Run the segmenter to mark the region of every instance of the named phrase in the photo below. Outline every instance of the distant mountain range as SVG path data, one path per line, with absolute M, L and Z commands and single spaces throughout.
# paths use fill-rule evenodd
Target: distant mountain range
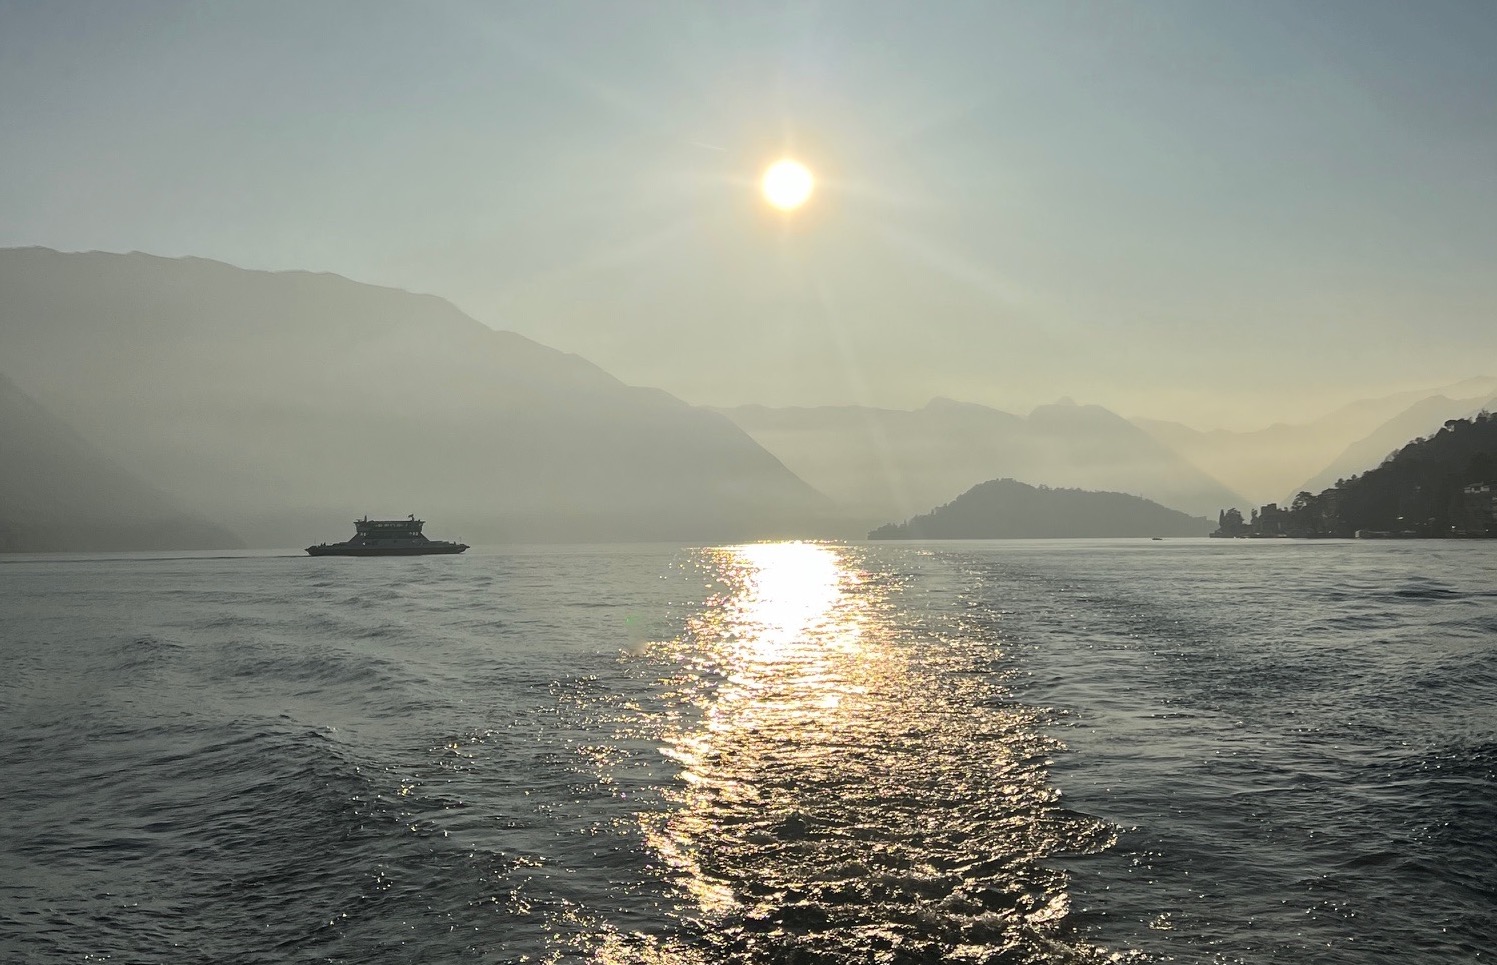
M 724 417 L 653 389 L 628 387 L 585 360 L 479 324 L 439 298 L 365 285 L 332 275 L 248 271 L 208 260 L 11 248 L 0 253 L 0 371 L 113 465 L 256 546 L 293 546 L 346 537 L 356 516 L 422 514 L 434 532 L 471 542 L 664 539 L 712 541 L 827 533 L 832 505 Z M 21 448 L 6 448 L 6 461 L 33 460 L 46 431 Z M 9 514 L 52 520 L 61 503 L 31 505 Z
M 0 490 L 0 552 L 234 548 L 243 544 L 233 533 L 195 514 L 162 492 L 131 476 L 0 374 Z
M 949 503 L 905 522 L 882 526 L 869 533 L 869 539 L 952 539 L 1186 537 L 1208 535 L 1215 526 L 1209 519 L 1193 517 L 1130 494 L 1030 486 L 1012 479 L 996 479 L 977 485 Z
M 982 406 L 939 399 L 916 411 L 856 407 L 784 408 L 749 406 L 720 410 L 798 475 L 868 526 L 893 518 L 905 518 L 948 501 L 980 482 L 1007 476 L 1036 484 L 1131 492 L 1195 514 L 1214 516 L 1221 507 L 1246 504 L 1245 497 L 1212 478 L 1136 425 L 1100 406 L 1064 403 L 1039 407 L 1025 417 Z
M 322 274 L 248 271 L 214 261 L 28 248 L 0 250 L 0 450 L 0 548 L 83 547 L 75 533 L 93 533 L 100 547 L 298 546 L 346 536 L 354 516 L 421 514 L 439 534 L 472 542 L 666 540 L 705 542 L 783 536 L 856 536 L 889 519 L 907 519 L 994 478 L 1139 496 L 1195 516 L 1274 499 L 1370 468 L 1401 443 L 1493 402 L 1497 379 L 1468 380 L 1437 393 L 1406 393 L 1355 403 L 1321 419 L 1249 433 L 1201 432 L 1177 423 L 1126 419 L 1100 406 L 1058 403 L 1022 415 L 939 398 L 914 411 L 859 407 L 706 409 L 653 389 L 625 385 L 586 360 L 480 324 L 443 300 Z

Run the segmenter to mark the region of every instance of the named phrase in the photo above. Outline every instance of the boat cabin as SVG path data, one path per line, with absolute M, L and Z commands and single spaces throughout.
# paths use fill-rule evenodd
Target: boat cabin
M 413 514 L 406 520 L 372 520 L 366 517 L 355 521 L 357 536 L 366 539 L 408 539 L 421 538 L 424 520 L 417 520 Z

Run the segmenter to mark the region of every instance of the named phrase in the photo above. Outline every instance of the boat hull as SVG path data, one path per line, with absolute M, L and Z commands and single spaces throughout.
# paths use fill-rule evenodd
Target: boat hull
M 310 556 L 402 556 L 459 554 L 470 548 L 465 544 L 433 541 L 422 545 L 382 547 L 365 545 L 329 544 L 308 547 L 306 551 Z

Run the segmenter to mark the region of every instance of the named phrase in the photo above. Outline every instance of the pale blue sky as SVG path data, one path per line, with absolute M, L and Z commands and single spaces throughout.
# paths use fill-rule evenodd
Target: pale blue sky
M 442 295 L 485 322 L 588 357 L 622 378 L 707 404 L 858 402 L 913 407 L 938 394 L 1021 410 L 1065 395 L 1135 414 L 1241 426 L 1318 412 L 1355 396 L 1497 372 L 1497 3 L 795 3 L 772 5 L 677 3 L 0 3 L 0 244 L 202 255 L 253 268 L 307 268 Z M 811 206 L 788 222 L 763 210 L 752 181 L 765 163 L 789 151 L 824 177 Z

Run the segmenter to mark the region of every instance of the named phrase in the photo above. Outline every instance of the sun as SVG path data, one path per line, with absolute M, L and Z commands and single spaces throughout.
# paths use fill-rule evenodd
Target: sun
M 802 206 L 810 197 L 814 188 L 814 178 L 809 168 L 797 161 L 786 158 L 773 163 L 765 172 L 761 181 L 762 192 L 767 202 L 779 210 L 789 212 Z

